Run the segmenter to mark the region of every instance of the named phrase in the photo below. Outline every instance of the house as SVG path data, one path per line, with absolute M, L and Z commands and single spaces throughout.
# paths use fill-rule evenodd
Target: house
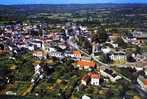
M 81 52 L 79 51 L 73 51 L 73 53 L 74 57 L 79 58 L 81 58 Z
M 144 33 L 140 31 L 136 31 L 132 32 L 133 37 L 136 38 L 136 43 L 135 41 L 136 45 L 140 45 L 144 44 L 144 40 L 146 40 L 147 38 L 147 37 L 146 33 Z
M 37 66 L 36 64 L 35 68 L 34 66 L 35 72 L 32 79 L 31 78 L 31 82 L 33 85 L 41 79 L 43 79 L 44 75 L 44 72 L 42 67 L 38 64 Z
M 59 46 L 58 47 L 63 50 L 65 50 L 67 47 L 65 44 L 61 43 L 57 45 Z
M 122 77 L 118 75 L 113 71 L 110 69 L 106 69 L 104 70 L 100 70 L 101 75 L 105 77 L 108 77 L 112 82 L 116 82 L 118 80 L 122 78 Z
M 81 59 L 82 60 L 77 61 L 76 64 L 79 68 L 80 69 L 86 69 L 95 68 L 96 67 L 96 63 L 94 61 Z
M 92 45 L 92 53 L 97 53 L 101 51 L 100 44 L 99 43 L 93 42 Z
M 6 95 L 14 95 L 12 96 L 17 95 L 17 93 L 12 91 L 8 91 L 7 90 Z
M 34 67 L 35 71 L 35 74 L 40 74 L 40 72 L 41 66 L 39 64 Z
M 122 34 L 115 32 L 111 32 L 113 33 L 109 33 L 109 37 L 110 41 L 116 41 L 121 35 Z
M 26 47 L 28 50 L 33 51 L 35 50 L 35 46 L 32 44 L 28 44 Z
M 110 48 L 118 48 L 118 44 L 113 42 L 114 41 L 109 41 L 111 42 L 106 42 L 106 44 L 104 44 L 110 46 Z
M 64 55 L 60 52 L 49 52 L 48 55 L 52 57 L 60 58 L 64 58 Z
M 101 50 L 104 54 L 110 53 L 111 52 L 111 48 L 106 46 L 107 47 L 102 47 Z
M 100 74 L 94 72 L 92 73 L 87 74 L 90 76 L 91 80 L 91 85 L 99 86 L 100 82 Z
M 117 52 L 110 53 L 112 54 L 109 56 L 112 61 L 116 64 L 123 64 L 127 62 L 127 56 L 125 52 L 121 51 L 117 51 Z
M 58 51 L 54 48 L 50 47 L 47 49 L 49 53 L 51 52 L 55 52 Z
M 33 56 L 39 58 L 39 59 L 46 58 L 47 54 L 45 51 L 34 51 L 32 54 Z
M 130 54 L 128 54 L 127 57 L 127 61 L 130 62 L 136 62 L 136 58 L 135 60 L 136 56 L 136 54 L 134 53 Z
M 144 66 L 143 70 L 145 75 L 147 75 L 147 68 L 146 65 Z M 146 63 L 147 64 L 147 63 Z
M 128 33 L 128 34 L 126 38 L 127 42 L 132 44 L 137 45 L 141 42 L 139 40 L 138 42 L 137 35 L 134 35 L 133 33 Z
M 5 48 L 3 44 L 0 44 L 0 50 L 4 50 Z
M 140 87 L 143 91 L 147 92 L 147 77 L 141 76 L 140 75 L 137 79 L 137 81 Z
M 81 55 L 80 51 L 76 51 L 70 52 L 71 51 L 66 51 L 64 54 L 64 56 L 70 58 L 72 60 L 76 60 L 74 61 L 80 60 L 81 56 Z
M 100 74 L 95 72 L 91 72 L 87 74 L 82 77 L 81 82 L 82 85 L 86 86 L 89 82 L 89 80 L 91 85 L 99 86 L 100 82 Z
M 82 99 L 91 99 L 89 96 L 85 95 L 84 96 L 83 94 Z
M 4 54 L 8 52 L 7 51 L 3 44 L 0 44 L 0 54 Z
M 20 48 L 26 48 L 26 43 L 22 42 L 21 41 L 18 45 L 17 43 L 17 47 Z
M 29 44 L 33 44 L 31 45 L 38 47 L 36 48 L 44 49 L 44 45 L 42 40 L 38 39 L 35 39 L 30 42 L 29 43 Z
M 53 41 L 57 41 L 55 40 L 59 41 L 60 40 L 60 36 L 59 33 L 55 32 L 56 33 L 51 33 L 48 35 L 47 35 L 49 39 L 52 39 Z

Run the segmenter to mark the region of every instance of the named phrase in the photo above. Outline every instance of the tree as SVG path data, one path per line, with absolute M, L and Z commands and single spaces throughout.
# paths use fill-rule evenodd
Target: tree
M 17 66 L 16 73 L 15 74 L 15 78 L 18 80 L 26 81 L 30 81 L 32 76 L 34 72 L 34 67 L 32 63 L 32 59 L 33 59 L 31 54 L 29 53 L 22 55 L 18 58 L 16 58 Z
M 103 28 L 99 29 L 99 30 L 97 35 L 99 39 L 99 43 L 103 43 L 107 41 L 108 37 L 108 36 L 104 28 Z
M 119 47 L 123 48 L 127 48 L 127 46 L 128 44 L 124 42 L 122 38 L 119 37 L 115 43 L 119 45 Z
M 106 93 L 106 96 L 109 98 L 113 95 L 112 90 L 110 87 Z

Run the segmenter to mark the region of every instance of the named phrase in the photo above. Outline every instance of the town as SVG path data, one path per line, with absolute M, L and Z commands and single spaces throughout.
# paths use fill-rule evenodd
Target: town
M 123 31 L 118 28 L 102 28 L 102 25 L 98 30 L 95 25 L 93 27 L 83 23 L 75 22 L 65 22 L 61 24 L 59 23 L 53 24 L 42 21 L 36 21 L 34 18 L 33 22 L 28 20 L 26 21 L 20 21 L 4 24 L 0 24 L 0 90 L 0 95 L 14 96 L 23 97 L 39 97 L 45 99 L 111 99 L 147 99 L 147 55 L 146 50 L 147 36 L 145 30 L 132 28 L 127 29 L 127 31 Z

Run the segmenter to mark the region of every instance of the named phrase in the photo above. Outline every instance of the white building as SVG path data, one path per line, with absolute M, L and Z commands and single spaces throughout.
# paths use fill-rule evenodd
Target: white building
M 119 52 L 115 52 L 110 55 L 110 59 L 114 61 L 116 63 L 122 63 L 127 62 L 127 56 L 125 52 L 117 51 Z
M 85 86 L 86 86 L 89 81 L 90 81 L 91 86 L 92 85 L 99 86 L 100 84 L 100 74 L 99 73 L 91 72 L 89 73 L 82 78 L 81 80 L 81 84 Z
M 102 70 L 100 70 L 101 75 L 105 77 L 108 77 L 112 82 L 116 82 L 118 80 L 122 78 L 122 77 L 117 75 L 114 77 L 110 74 Z
M 64 58 L 64 54 L 63 56 L 61 52 L 49 52 L 49 54 L 48 52 L 49 56 L 60 58 Z
M 99 86 L 99 78 L 91 78 L 91 85 Z
M 84 96 L 83 94 L 82 99 L 91 99 L 89 96 L 85 95 Z
M 34 51 L 33 53 L 33 57 L 36 57 L 40 59 L 45 58 L 46 60 L 47 56 L 47 53 L 43 51 Z
M 140 86 L 140 88 L 146 92 L 147 92 L 147 79 L 142 76 L 139 76 L 137 79 L 137 81 Z
M 104 48 L 101 48 L 102 52 L 105 54 L 110 53 L 111 49 L 108 47 Z

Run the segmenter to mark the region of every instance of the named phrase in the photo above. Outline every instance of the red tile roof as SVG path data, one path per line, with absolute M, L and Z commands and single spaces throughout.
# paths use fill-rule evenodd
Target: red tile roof
M 73 51 L 73 54 L 78 57 L 81 57 L 81 55 L 80 51 Z
M 88 74 L 91 78 L 95 78 L 99 79 L 100 78 L 100 74 L 99 74 L 95 72 L 91 72 L 93 73 L 88 73 Z
M 80 65 L 80 67 L 86 67 L 84 66 L 95 67 L 96 65 L 97 64 L 93 61 L 87 60 L 79 60 L 77 63 L 77 65 Z

